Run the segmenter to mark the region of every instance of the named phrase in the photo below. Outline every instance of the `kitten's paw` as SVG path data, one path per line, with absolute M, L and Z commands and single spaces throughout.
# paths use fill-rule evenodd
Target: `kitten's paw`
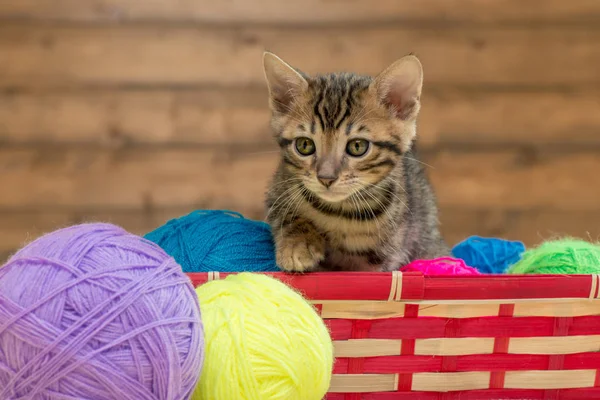
M 292 235 L 282 239 L 278 244 L 277 248 L 276 259 L 277 263 L 281 269 L 291 272 L 306 272 L 315 268 L 325 258 L 325 244 L 321 237 L 316 236 L 309 238 L 302 235 Z

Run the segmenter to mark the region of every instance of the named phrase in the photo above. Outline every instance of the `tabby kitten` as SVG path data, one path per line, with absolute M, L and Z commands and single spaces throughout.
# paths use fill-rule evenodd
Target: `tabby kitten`
M 264 56 L 264 69 L 269 91 L 272 116 L 271 124 L 281 151 L 281 160 L 267 195 L 267 220 L 272 227 L 276 246 L 276 262 L 286 271 L 335 270 L 389 271 L 397 269 L 415 259 L 425 259 L 448 255 L 449 249 L 440 235 L 435 196 L 421 166 L 412 149 L 416 133 L 416 118 L 419 112 L 423 75 L 421 62 L 413 55 L 401 58 L 374 78 L 348 73 L 336 73 L 311 77 L 293 68 L 268 51 Z

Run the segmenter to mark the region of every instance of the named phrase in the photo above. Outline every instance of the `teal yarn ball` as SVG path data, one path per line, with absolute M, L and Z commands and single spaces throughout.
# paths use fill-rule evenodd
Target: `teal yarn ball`
M 525 247 L 523 243 L 519 241 L 511 241 L 498 238 L 490 238 L 478 236 L 472 236 L 457 244 L 452 250 L 452 255 L 456 258 L 464 260 L 467 265 L 477 269 L 480 272 L 486 274 L 504 274 L 510 266 L 518 262 L 525 251 Z
M 270 227 L 267 223 L 244 218 L 240 213 L 224 210 L 198 210 L 187 215 L 169 221 L 164 225 L 148 233 L 144 237 L 158 245 L 178 262 L 186 273 L 215 271 L 222 272 L 267 272 L 279 270 L 275 261 L 275 250 Z
M 554 240 L 545 242 L 538 246 L 525 252 L 521 260 L 510 268 L 508 273 L 513 274 L 596 274 L 600 273 L 600 245 L 577 239 L 569 238 Z

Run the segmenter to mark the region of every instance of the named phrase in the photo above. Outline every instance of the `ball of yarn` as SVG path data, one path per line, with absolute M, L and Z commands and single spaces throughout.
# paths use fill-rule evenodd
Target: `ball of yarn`
M 463 259 L 467 264 L 486 274 L 500 274 L 505 273 L 510 266 L 519 261 L 525 249 L 524 243 L 517 241 L 510 241 L 497 238 L 488 238 L 477 236 L 472 236 L 457 245 L 452 249 L 452 255 L 457 258 Z
M 299 294 L 278 280 L 261 274 L 243 273 L 229 276 L 225 280 L 208 282 L 196 289 L 203 313 L 206 339 L 206 360 L 201 378 L 192 400 L 231 400 L 236 399 L 259 400 L 321 400 L 328 390 L 333 366 L 333 345 L 326 326 L 313 307 Z
M 0 399 L 18 399 L 175 400 L 189 398 L 197 383 L 203 360 L 203 333 L 198 303 L 193 287 L 174 260 L 156 245 L 113 225 L 100 223 L 71 226 L 42 236 L 17 252 L 0 270 Z
M 198 210 L 187 215 L 173 220 L 153 231 L 145 235 L 145 238 L 158 244 L 182 266 L 184 272 L 208 272 L 212 271 L 227 272 L 238 272 L 245 271 L 256 272 L 279 271 L 276 265 L 274 245 L 269 225 L 263 222 L 246 219 L 240 214 L 232 211 L 210 210 Z
M 547 241 L 535 248 L 527 251 L 519 262 L 510 268 L 509 273 L 514 274 L 596 274 L 600 273 L 600 245 L 577 239 L 567 238 L 566 239 Z
M 415 260 L 400 269 L 403 272 L 421 272 L 425 275 L 478 275 L 481 273 L 476 269 L 465 264 L 464 260 L 447 257 L 428 260 Z

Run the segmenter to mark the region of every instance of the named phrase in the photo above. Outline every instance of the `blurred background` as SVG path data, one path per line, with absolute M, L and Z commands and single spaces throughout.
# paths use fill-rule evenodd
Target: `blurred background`
M 472 234 L 522 240 L 529 246 L 549 237 L 567 234 L 597 240 L 600 230 L 600 0 L 302 0 L 4 0 L 0 2 L 0 258 L 42 233 L 69 224 L 92 220 L 111 221 L 141 235 L 173 218 L 200 208 L 225 208 L 239 211 L 251 218 L 263 219 L 263 196 L 278 157 L 268 124 L 267 94 L 262 71 L 262 53 L 266 48 L 308 73 L 342 70 L 375 74 L 405 53 L 416 52 L 425 67 L 425 84 L 419 128 L 421 154 L 439 197 L 443 233 L 452 245 Z

